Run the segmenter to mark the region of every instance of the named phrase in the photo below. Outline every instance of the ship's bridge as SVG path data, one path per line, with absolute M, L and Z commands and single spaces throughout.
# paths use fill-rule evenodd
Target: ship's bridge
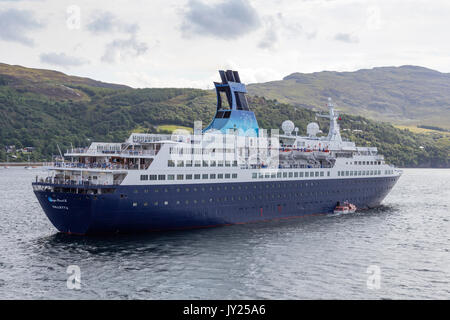
M 250 136 L 254 137 L 258 136 L 259 128 L 255 115 L 249 108 L 246 96 L 247 92 L 246 87 L 241 81 L 237 71 L 228 70 L 226 71 L 220 70 L 219 72 L 222 82 L 220 83 L 214 81 L 217 97 L 217 109 L 213 120 L 202 132 L 213 131 L 219 131 L 225 134 L 230 130 L 242 136 Z

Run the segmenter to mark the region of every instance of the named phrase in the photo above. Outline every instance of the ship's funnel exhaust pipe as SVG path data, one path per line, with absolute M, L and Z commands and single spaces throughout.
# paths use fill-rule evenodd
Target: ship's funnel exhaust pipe
M 226 73 L 226 77 L 228 81 L 235 82 L 234 75 L 233 76 L 233 71 L 231 70 L 227 70 Z
M 238 71 L 233 71 L 233 75 L 235 80 L 235 82 L 241 83 L 240 77 L 239 76 Z
M 219 70 L 219 75 L 220 73 L 221 80 L 223 84 L 228 83 L 225 73 L 225 71 L 221 70 Z

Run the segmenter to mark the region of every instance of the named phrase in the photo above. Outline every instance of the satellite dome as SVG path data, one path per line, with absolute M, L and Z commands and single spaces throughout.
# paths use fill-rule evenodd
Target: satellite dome
M 312 122 L 307 125 L 307 132 L 308 136 L 313 137 L 315 137 L 320 131 L 319 126 L 316 122 Z
M 294 130 L 295 126 L 293 122 L 289 120 L 285 120 L 282 124 L 281 129 L 282 127 L 282 129 L 286 135 L 291 135 L 292 131 Z

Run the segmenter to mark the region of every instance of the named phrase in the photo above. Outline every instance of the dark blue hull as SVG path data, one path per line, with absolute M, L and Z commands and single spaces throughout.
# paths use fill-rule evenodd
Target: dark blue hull
M 51 185 L 43 183 L 33 183 L 34 186 L 55 188 L 51 190 L 35 190 L 36 195 L 46 215 L 56 228 L 61 232 L 79 234 L 112 233 L 124 233 L 176 229 L 208 227 L 299 217 L 306 215 L 332 213 L 337 202 L 348 201 L 355 204 L 359 209 L 379 206 L 396 182 L 399 177 L 378 177 L 374 178 L 334 179 L 309 181 L 305 180 L 291 181 L 268 181 L 241 183 L 139 186 L 105 186 L 99 187 L 105 191 L 97 195 L 80 193 L 93 188 L 86 186 Z

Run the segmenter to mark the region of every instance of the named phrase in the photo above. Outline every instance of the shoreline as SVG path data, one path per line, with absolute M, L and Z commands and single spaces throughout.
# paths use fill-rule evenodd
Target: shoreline
M 44 166 L 51 165 L 51 162 L 0 162 L 0 167 L 2 167 L 6 166 L 11 167 L 16 166 L 14 167 L 29 166 Z

